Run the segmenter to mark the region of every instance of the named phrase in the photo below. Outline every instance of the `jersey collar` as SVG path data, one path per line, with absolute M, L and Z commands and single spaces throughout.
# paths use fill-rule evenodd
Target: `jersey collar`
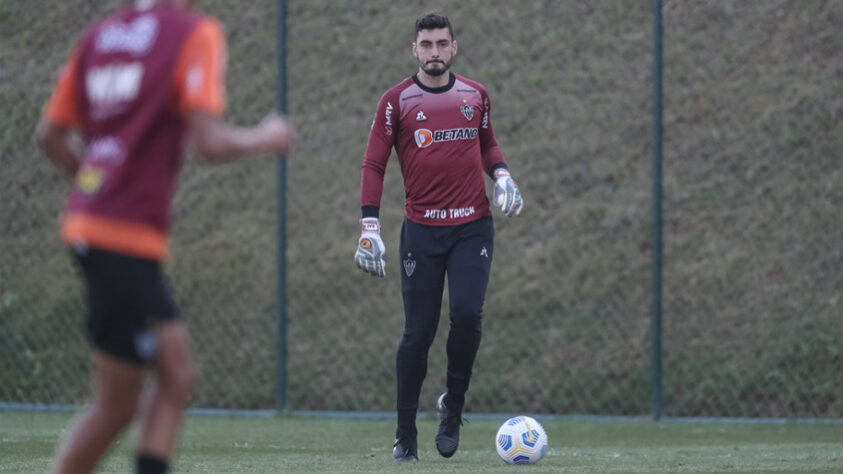
M 419 86 L 423 91 L 430 93 L 443 93 L 448 91 L 454 86 L 456 79 L 454 73 L 449 72 L 449 80 L 447 84 L 443 86 L 439 87 L 433 88 L 428 87 L 421 83 L 416 74 L 413 75 L 412 78 L 415 84 Z

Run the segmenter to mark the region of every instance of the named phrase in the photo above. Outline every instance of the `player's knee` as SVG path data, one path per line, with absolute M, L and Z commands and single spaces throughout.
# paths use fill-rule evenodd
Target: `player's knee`
M 137 409 L 138 396 L 126 396 L 121 398 L 115 397 L 102 397 L 95 399 L 91 407 L 93 413 L 102 417 L 101 419 L 107 419 L 114 425 L 122 427 L 128 425 L 132 420 Z
M 193 389 L 197 378 L 197 372 L 193 363 L 185 363 L 178 366 L 169 368 L 161 378 L 159 382 L 168 395 L 175 401 L 182 402 L 186 401 Z
M 461 327 L 475 329 L 479 330 L 481 325 L 482 317 L 482 309 L 475 304 L 467 302 L 455 301 L 451 307 L 450 319 L 452 327 Z
M 420 330 L 406 331 L 405 329 L 399 349 L 402 350 L 417 353 L 424 353 L 426 354 L 435 338 L 435 330 Z
M 186 399 L 191 394 L 196 383 L 198 376 L 197 370 L 193 364 L 189 362 L 177 372 L 176 381 L 177 386 L 182 395 Z

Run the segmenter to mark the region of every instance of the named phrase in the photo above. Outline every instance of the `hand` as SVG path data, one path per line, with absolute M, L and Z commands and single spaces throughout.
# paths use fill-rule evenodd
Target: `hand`
M 289 149 L 293 138 L 294 132 L 292 124 L 283 116 L 274 112 L 263 118 L 256 128 L 261 139 L 263 149 L 267 152 L 274 153 L 286 153 Z
M 224 121 L 219 117 L 200 110 L 191 110 L 188 115 L 188 127 L 192 144 L 199 160 L 204 163 L 219 163 L 237 160 L 249 155 L 260 153 L 286 153 L 289 149 L 293 134 L 293 128 L 290 122 L 284 117 L 276 113 L 271 113 L 258 124 L 251 127 L 235 127 Z
M 386 253 L 385 246 L 379 234 L 380 226 L 378 218 L 370 217 L 361 219 L 362 232 L 358 242 L 358 247 L 354 259 L 357 267 L 370 274 L 380 277 L 384 277 L 386 273 L 385 269 L 386 257 Z
M 510 217 L 514 215 L 519 216 L 523 208 L 523 200 L 519 189 L 517 185 L 511 177 L 509 171 L 503 168 L 498 168 L 494 173 L 496 181 L 493 194 L 493 199 L 495 206 L 499 206 L 504 213 Z

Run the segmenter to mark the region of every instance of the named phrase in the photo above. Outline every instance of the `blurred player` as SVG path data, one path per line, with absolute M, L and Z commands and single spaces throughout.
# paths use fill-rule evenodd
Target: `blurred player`
M 254 153 L 281 154 L 288 149 L 292 129 L 283 117 L 271 113 L 258 126 L 237 129 L 223 121 L 226 46 L 222 27 L 216 20 L 190 11 L 194 0 L 140 1 L 89 27 L 69 57 L 36 132 L 38 142 L 55 165 L 75 181 L 62 216 L 61 235 L 79 263 L 86 282 L 88 306 L 86 325 L 93 352 L 93 398 L 90 406 L 61 444 L 54 468 L 55 473 L 86 473 L 92 471 L 108 447 L 137 414 L 139 425 L 137 473 L 166 473 L 195 374 L 187 333 L 162 272 L 160 263 L 166 254 L 171 200 L 185 145 L 188 141 L 203 162 L 214 163 L 234 160 Z M 138 406 L 146 372 L 150 373 L 154 382 L 149 396 Z
M 421 385 L 426 375 L 428 352 L 437 331 L 446 273 L 450 300 L 450 328 L 447 344 L 447 391 L 437 401 L 441 421 L 436 440 L 436 448 L 443 457 L 451 457 L 457 449 L 464 402 L 481 336 L 482 309 L 493 255 L 493 225 L 489 203 L 485 193 L 484 173 L 495 180 L 493 201 L 509 216 L 521 214 L 522 197 L 509 172 L 495 138 L 490 119 L 490 100 L 485 88 L 479 83 L 448 71 L 458 48 L 449 19 L 442 15 L 430 12 L 417 20 L 412 51 L 419 63 L 418 72 L 387 91 L 379 100 L 364 159 L 361 182 L 362 232 L 355 257 L 356 266 L 373 275 L 385 277 L 386 250 L 380 235 L 379 211 L 386 165 L 392 148 L 396 148 L 405 188 L 405 215 L 399 247 L 399 257 L 405 318 L 404 332 L 397 353 L 397 428 L 393 456 L 396 461 L 418 461 L 416 420 Z

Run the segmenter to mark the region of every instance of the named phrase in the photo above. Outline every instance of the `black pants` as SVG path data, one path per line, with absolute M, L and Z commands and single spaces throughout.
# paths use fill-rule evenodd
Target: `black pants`
M 427 373 L 428 352 L 437 331 L 446 274 L 450 301 L 450 329 L 447 342 L 447 388 L 449 400 L 462 400 L 469 385 L 474 361 L 480 343 L 482 311 L 493 254 L 494 227 L 490 216 L 469 223 L 455 226 L 424 226 L 405 219 L 402 229 L 400 245 L 400 258 L 405 319 L 405 328 L 397 353 L 397 408 L 399 429 L 415 431 L 415 420 L 422 383 Z

